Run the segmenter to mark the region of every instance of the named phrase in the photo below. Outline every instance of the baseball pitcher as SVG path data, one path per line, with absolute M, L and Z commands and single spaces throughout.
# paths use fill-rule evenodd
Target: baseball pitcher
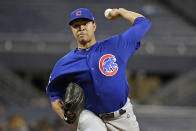
M 69 25 L 77 42 L 77 47 L 60 59 L 56 64 L 51 74 L 50 81 L 46 89 L 47 93 L 50 97 L 53 110 L 65 121 L 70 124 L 74 123 L 78 119 L 77 131 L 139 131 L 139 125 L 133 112 L 132 105 L 128 97 L 129 91 L 129 86 L 126 77 L 126 65 L 128 60 L 136 50 L 140 48 L 140 41 L 145 34 L 147 33 L 151 26 L 151 22 L 142 15 L 122 8 L 116 9 L 110 9 L 105 12 L 105 15 L 108 20 L 116 20 L 121 17 L 131 24 L 132 26 L 123 33 L 118 35 L 112 36 L 103 41 L 96 41 L 95 35 L 96 27 L 96 23 L 92 13 L 87 9 L 81 8 L 71 12 Z

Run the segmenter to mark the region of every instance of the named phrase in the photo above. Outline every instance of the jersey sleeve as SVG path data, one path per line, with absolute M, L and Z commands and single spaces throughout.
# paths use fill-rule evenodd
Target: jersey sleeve
M 72 51 L 66 55 L 59 60 L 55 65 L 51 74 L 49 82 L 46 88 L 46 92 L 47 94 L 50 98 L 51 103 L 55 101 L 57 99 L 63 100 L 66 90 L 67 85 L 71 82 L 74 82 L 74 73 L 76 72 L 80 72 L 84 70 L 86 70 L 84 65 L 86 61 L 81 63 L 82 59 L 81 57 L 74 57 L 73 52 L 75 51 Z M 80 65 L 80 68 L 78 68 L 79 66 L 77 65 Z
M 66 66 L 68 64 L 65 64 L 66 62 L 66 56 L 65 56 L 56 63 L 50 76 L 49 82 L 46 88 L 46 94 L 50 97 L 50 101 L 51 103 L 58 99 L 62 100 L 64 99 L 64 95 L 66 90 L 66 88 L 70 80 L 68 76 L 67 75 L 68 73 L 67 72 L 69 67 Z M 62 65 L 66 65 L 64 66 Z
M 122 58 L 123 60 L 127 61 L 130 56 L 139 48 L 140 48 L 140 41 L 146 33 L 147 33 L 151 26 L 151 22 L 147 19 L 143 17 L 138 17 L 140 18 L 136 18 L 132 27 L 131 27 L 126 31 L 120 35 L 114 36 L 111 43 L 118 53 Z
M 49 97 L 50 97 L 50 101 L 51 103 L 58 99 L 62 100 L 64 99 L 64 95 L 66 90 L 66 88 L 69 82 L 68 83 L 68 78 L 70 78 L 65 76 L 61 76 L 59 77 L 58 77 L 48 84 L 47 89 L 46 87 L 46 92 Z

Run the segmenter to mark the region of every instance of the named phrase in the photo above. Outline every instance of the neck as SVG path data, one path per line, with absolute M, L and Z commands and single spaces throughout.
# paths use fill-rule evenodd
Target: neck
M 86 43 L 82 43 L 78 42 L 78 50 L 85 49 L 90 47 L 96 43 L 96 40 L 95 39 L 91 40 L 91 41 Z

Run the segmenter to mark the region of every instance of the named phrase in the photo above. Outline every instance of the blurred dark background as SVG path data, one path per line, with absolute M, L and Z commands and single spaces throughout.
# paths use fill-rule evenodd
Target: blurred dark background
M 51 109 L 48 97 L 45 92 L 45 88 L 48 82 L 49 76 L 56 61 L 78 45 L 76 43 L 68 24 L 70 12 L 78 8 L 89 8 L 93 13 L 97 24 L 96 37 L 98 41 L 103 40 L 109 36 L 122 33 L 132 25 L 123 19 L 112 21 L 107 20 L 104 16 L 105 9 L 110 8 L 118 8 L 122 7 L 142 14 L 148 18 L 152 23 L 151 29 L 142 41 L 142 46 L 129 61 L 127 67 L 127 78 L 131 87 L 130 91 L 130 95 L 142 131 L 196 131 L 196 35 L 196 0 L 98 0 L 76 0 L 72 1 L 64 0 L 0 0 L 0 131 L 68 131 L 75 130 L 75 126 L 70 126 L 61 121 Z

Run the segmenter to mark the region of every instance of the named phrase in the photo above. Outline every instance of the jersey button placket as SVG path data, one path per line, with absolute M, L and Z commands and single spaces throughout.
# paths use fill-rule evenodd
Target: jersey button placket
M 93 80 L 94 85 L 97 85 L 98 81 L 95 77 L 94 72 L 95 74 L 95 68 L 93 67 L 91 67 L 91 65 L 89 61 L 89 55 L 87 53 L 86 57 L 87 57 L 86 61 L 87 59 L 87 64 L 90 70 L 91 75 Z M 99 96 L 101 94 L 97 91 L 96 91 L 96 95 Z M 98 89 L 94 89 L 96 90 Z M 89 53 L 90 53 L 90 52 L 89 51 Z M 91 55 L 91 57 L 92 57 L 92 56 Z

